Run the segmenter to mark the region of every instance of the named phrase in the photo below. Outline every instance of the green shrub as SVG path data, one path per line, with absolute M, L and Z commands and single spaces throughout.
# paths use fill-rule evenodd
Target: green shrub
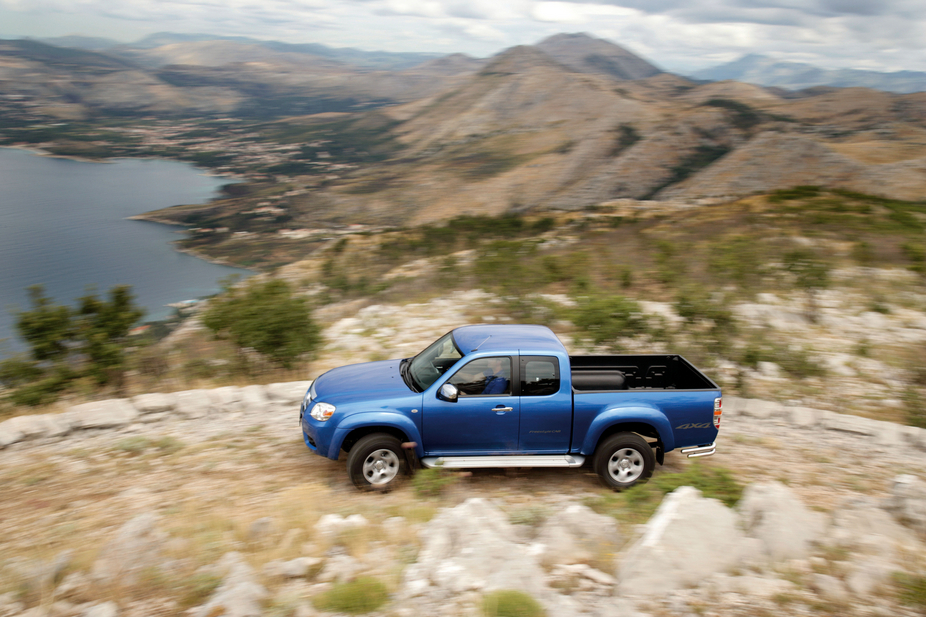
M 693 462 L 684 472 L 659 474 L 650 479 L 647 483 L 637 485 L 619 493 L 611 493 L 590 499 L 587 504 L 600 513 L 607 514 L 625 520 L 642 522 L 650 518 L 657 508 L 666 494 L 682 486 L 692 486 L 700 490 L 704 497 L 718 499 L 730 507 L 735 507 L 742 495 L 743 488 L 728 469 Z
M 894 576 L 894 582 L 897 589 L 899 598 L 902 603 L 911 606 L 917 607 L 926 612 L 926 576 L 920 574 L 896 573 Z
M 205 602 L 219 586 L 222 581 L 221 577 L 214 574 L 200 572 L 194 574 L 185 580 L 180 590 L 179 599 L 180 608 L 188 608 L 199 605 Z
M 782 189 L 774 191 L 769 198 L 769 201 L 776 203 L 787 201 L 817 197 L 822 191 L 821 187 L 809 185 L 799 185 L 788 189 Z
M 247 285 L 237 288 L 228 283 L 223 295 L 212 300 L 202 322 L 219 338 L 228 338 L 240 348 L 251 348 L 263 354 L 285 368 L 290 368 L 294 360 L 301 355 L 314 351 L 321 343 L 320 329 L 314 321 L 304 298 L 294 296 L 288 284 L 279 280 L 260 282 L 252 280 Z
M 647 332 L 648 326 L 646 321 L 638 304 L 622 296 L 612 296 L 584 297 L 578 299 L 578 306 L 573 312 L 573 322 L 586 338 L 597 344 L 612 343 L 618 338 L 632 336 Z
M 122 439 L 116 444 L 115 449 L 134 455 L 142 454 L 151 444 L 150 440 L 141 436 L 133 436 Z
M 926 403 L 918 390 L 913 387 L 908 387 L 905 391 L 903 397 L 906 409 L 906 423 L 911 426 L 914 426 L 926 429 Z
M 485 595 L 483 599 L 483 612 L 486 617 L 545 617 L 546 613 L 539 603 L 531 596 L 521 591 L 513 590 L 499 590 Z
M 438 497 L 446 487 L 456 482 L 457 476 L 452 473 L 444 470 L 441 466 L 430 468 L 424 468 L 416 471 L 412 479 L 412 485 L 416 494 L 420 497 Z
M 716 276 L 725 283 L 730 280 L 743 287 L 756 287 L 760 282 L 767 259 L 761 245 L 756 238 L 742 235 L 733 235 L 722 239 L 711 246 L 708 264 L 712 275 Z
M 162 454 L 172 454 L 184 448 L 185 446 L 183 442 L 171 436 L 163 436 L 154 441 L 153 444 Z
M 383 606 L 390 598 L 386 586 L 376 578 L 368 577 L 360 577 L 353 581 L 344 583 L 337 583 L 329 590 L 312 599 L 317 609 L 328 612 L 355 614 L 362 614 L 371 612 Z

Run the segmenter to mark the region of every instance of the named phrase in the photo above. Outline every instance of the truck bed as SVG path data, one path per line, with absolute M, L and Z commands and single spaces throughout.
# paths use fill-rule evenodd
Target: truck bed
M 573 389 L 578 392 L 637 390 L 645 389 L 656 390 L 715 390 L 719 387 L 682 357 L 678 355 L 655 355 L 581 356 L 570 356 L 571 373 Z

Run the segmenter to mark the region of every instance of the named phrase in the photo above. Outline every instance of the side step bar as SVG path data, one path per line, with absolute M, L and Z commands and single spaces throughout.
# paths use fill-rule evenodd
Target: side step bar
M 498 456 L 434 457 L 425 457 L 421 459 L 421 464 L 426 468 L 441 467 L 451 469 L 478 468 L 534 467 L 579 467 L 583 465 L 586 457 L 579 455 L 502 455 Z
M 716 442 L 715 442 L 708 445 L 681 449 L 681 453 L 687 454 L 688 458 L 692 458 L 710 456 L 716 453 Z

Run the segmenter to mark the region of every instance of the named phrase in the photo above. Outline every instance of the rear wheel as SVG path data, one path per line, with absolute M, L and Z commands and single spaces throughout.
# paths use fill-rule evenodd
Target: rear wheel
M 625 432 L 613 435 L 600 444 L 596 453 L 594 463 L 594 468 L 602 483 L 612 489 L 619 490 L 644 482 L 652 475 L 655 467 L 655 457 L 652 447 L 640 436 L 633 433 Z
M 388 491 L 398 484 L 405 473 L 405 461 L 400 441 L 391 435 L 380 433 L 375 433 L 362 438 L 351 448 L 347 461 L 347 467 L 349 476 L 354 485 L 361 490 L 376 491 Z

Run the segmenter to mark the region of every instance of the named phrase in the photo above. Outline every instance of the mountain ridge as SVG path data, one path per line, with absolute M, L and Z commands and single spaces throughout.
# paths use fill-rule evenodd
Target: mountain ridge
M 781 61 L 759 54 L 748 54 L 731 62 L 695 72 L 690 75 L 693 79 L 716 81 L 733 79 L 765 86 L 773 86 L 796 90 L 822 86 L 841 87 L 865 87 L 900 93 L 912 93 L 926 90 L 926 72 L 910 71 L 885 72 L 855 69 L 823 69 L 807 63 Z

